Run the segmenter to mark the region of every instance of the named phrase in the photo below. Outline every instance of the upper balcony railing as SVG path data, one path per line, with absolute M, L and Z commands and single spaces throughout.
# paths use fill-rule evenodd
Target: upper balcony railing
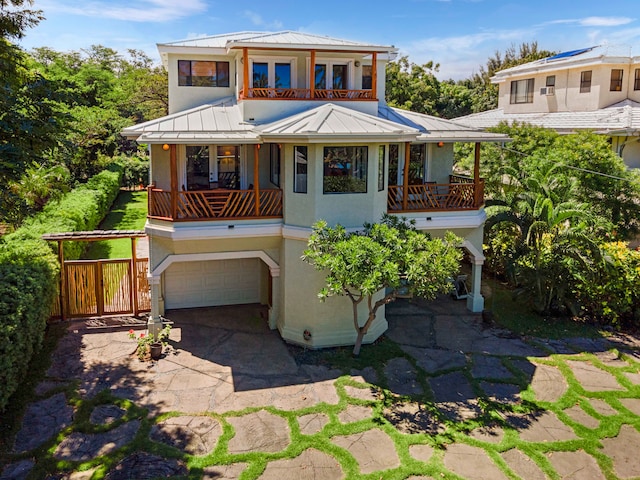
M 318 89 L 280 88 L 249 88 L 247 93 L 241 95 L 241 99 L 272 100 L 368 100 L 375 100 L 373 90 L 368 89 L 360 90 L 334 89 Z
M 186 191 L 174 192 L 148 187 L 148 217 L 161 220 L 174 221 L 220 220 L 239 219 L 276 218 L 282 217 L 282 191 L 277 189 L 259 190 L 256 195 L 256 190 L 234 190 L 218 189 L 198 191 Z
M 481 179 L 479 183 L 475 184 L 472 178 L 455 175 L 450 175 L 450 183 L 445 184 L 429 183 L 407 186 L 407 192 L 404 191 L 405 186 L 399 185 L 395 186 L 389 185 L 388 190 L 388 213 L 415 212 L 477 210 L 481 208 L 484 202 L 484 180 Z

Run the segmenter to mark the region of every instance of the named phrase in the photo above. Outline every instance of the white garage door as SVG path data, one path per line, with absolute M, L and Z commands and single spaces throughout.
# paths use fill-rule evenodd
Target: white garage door
M 165 309 L 227 305 L 253 303 L 260 303 L 260 259 L 252 259 L 240 259 L 174 263 L 164 272 Z

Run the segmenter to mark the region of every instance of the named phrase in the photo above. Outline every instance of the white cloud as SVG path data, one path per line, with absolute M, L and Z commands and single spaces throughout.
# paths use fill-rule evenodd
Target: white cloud
M 275 20 L 271 22 L 265 21 L 260 14 L 254 11 L 246 10 L 242 14 L 248 19 L 255 25 L 259 27 L 263 28 L 282 29 L 282 22 Z
M 186 17 L 206 11 L 207 7 L 205 0 L 182 0 L 178 2 L 171 0 L 133 0 L 121 5 L 114 1 L 89 1 L 78 7 L 76 2 L 68 1 L 43 0 L 37 6 L 45 11 L 53 11 L 90 17 L 94 17 L 137 22 L 164 22 Z
M 628 17 L 610 17 L 592 16 L 588 17 L 571 19 L 559 19 L 543 23 L 541 26 L 559 24 L 572 24 L 587 27 L 614 27 L 629 24 L 636 20 Z

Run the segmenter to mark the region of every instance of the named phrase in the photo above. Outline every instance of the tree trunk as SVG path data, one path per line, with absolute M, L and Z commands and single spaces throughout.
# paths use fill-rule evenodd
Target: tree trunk
M 354 357 L 359 355 L 362 343 L 365 333 L 362 329 L 358 329 L 358 332 L 356 341 L 354 346 L 353 353 Z

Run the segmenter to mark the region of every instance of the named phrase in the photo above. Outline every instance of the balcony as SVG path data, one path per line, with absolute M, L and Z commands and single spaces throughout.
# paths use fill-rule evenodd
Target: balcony
M 388 185 L 388 213 L 422 212 L 479 210 L 484 202 L 484 180 L 482 179 L 476 184 L 472 178 L 450 175 L 450 183 L 445 184 L 429 183 L 407 186 L 406 196 L 404 191 L 405 187 L 401 185 L 394 186 Z
M 358 101 L 369 100 L 376 100 L 372 90 L 368 89 L 360 90 L 326 89 L 310 89 L 288 88 L 249 88 L 247 93 L 243 92 L 241 98 L 245 100 L 310 100 L 354 100 Z
M 183 221 L 201 221 L 276 218 L 282 218 L 282 191 L 278 189 L 262 190 L 235 190 L 219 189 L 196 191 L 169 191 L 148 187 L 148 218 L 178 222 Z

